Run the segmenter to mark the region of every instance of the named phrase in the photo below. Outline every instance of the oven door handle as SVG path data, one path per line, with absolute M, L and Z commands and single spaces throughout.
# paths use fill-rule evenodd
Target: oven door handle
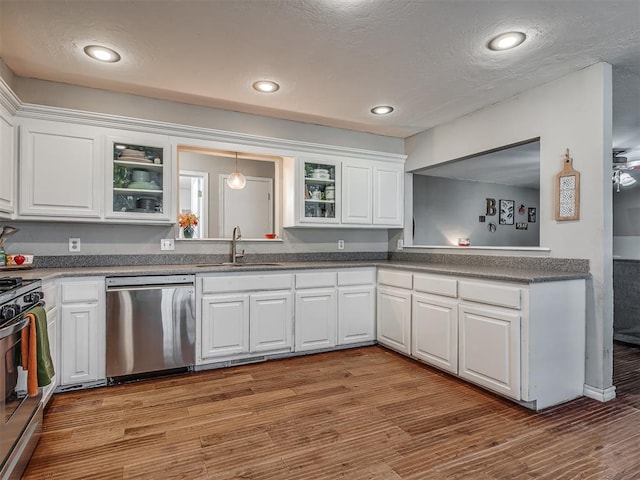
M 13 323 L 0 328 L 0 339 L 2 339 L 20 331 L 28 324 L 29 318 L 25 316 L 21 316 Z

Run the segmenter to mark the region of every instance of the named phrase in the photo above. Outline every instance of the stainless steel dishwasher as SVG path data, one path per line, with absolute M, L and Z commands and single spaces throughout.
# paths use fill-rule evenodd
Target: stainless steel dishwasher
M 122 377 L 189 367 L 195 365 L 195 275 L 172 275 L 164 276 L 106 277 L 106 373 L 110 381 Z

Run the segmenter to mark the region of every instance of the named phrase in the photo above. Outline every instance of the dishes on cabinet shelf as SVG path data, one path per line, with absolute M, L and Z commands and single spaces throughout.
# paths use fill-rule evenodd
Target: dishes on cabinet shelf
M 117 160 L 124 161 L 132 162 L 145 163 L 153 163 L 153 160 L 145 157 L 138 157 L 124 156 L 120 156 Z
M 140 182 L 134 182 L 130 183 L 127 187 L 128 189 L 147 190 L 161 190 L 161 187 L 156 184 L 157 183 L 151 182 L 144 182 L 138 181 Z
M 323 169 L 317 168 L 319 169 L 314 169 L 312 172 L 311 178 L 316 179 L 328 180 L 330 179 L 330 175 L 329 170 L 325 169 Z

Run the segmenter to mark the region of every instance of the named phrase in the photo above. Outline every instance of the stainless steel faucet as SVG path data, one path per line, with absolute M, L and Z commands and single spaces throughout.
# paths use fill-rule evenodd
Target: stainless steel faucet
M 244 249 L 239 254 L 237 251 L 237 242 L 241 237 L 241 231 L 239 226 L 235 225 L 233 229 L 232 236 L 232 253 L 231 251 L 232 259 L 232 264 L 236 265 L 240 262 L 237 260 L 244 257 Z

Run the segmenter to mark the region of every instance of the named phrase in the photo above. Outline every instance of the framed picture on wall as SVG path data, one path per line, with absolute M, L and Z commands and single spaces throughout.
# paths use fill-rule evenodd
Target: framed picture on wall
M 515 200 L 507 200 L 499 199 L 499 225 L 514 225 L 514 218 Z
M 531 223 L 535 223 L 536 221 L 536 208 L 534 207 L 529 207 L 528 210 L 528 222 Z

